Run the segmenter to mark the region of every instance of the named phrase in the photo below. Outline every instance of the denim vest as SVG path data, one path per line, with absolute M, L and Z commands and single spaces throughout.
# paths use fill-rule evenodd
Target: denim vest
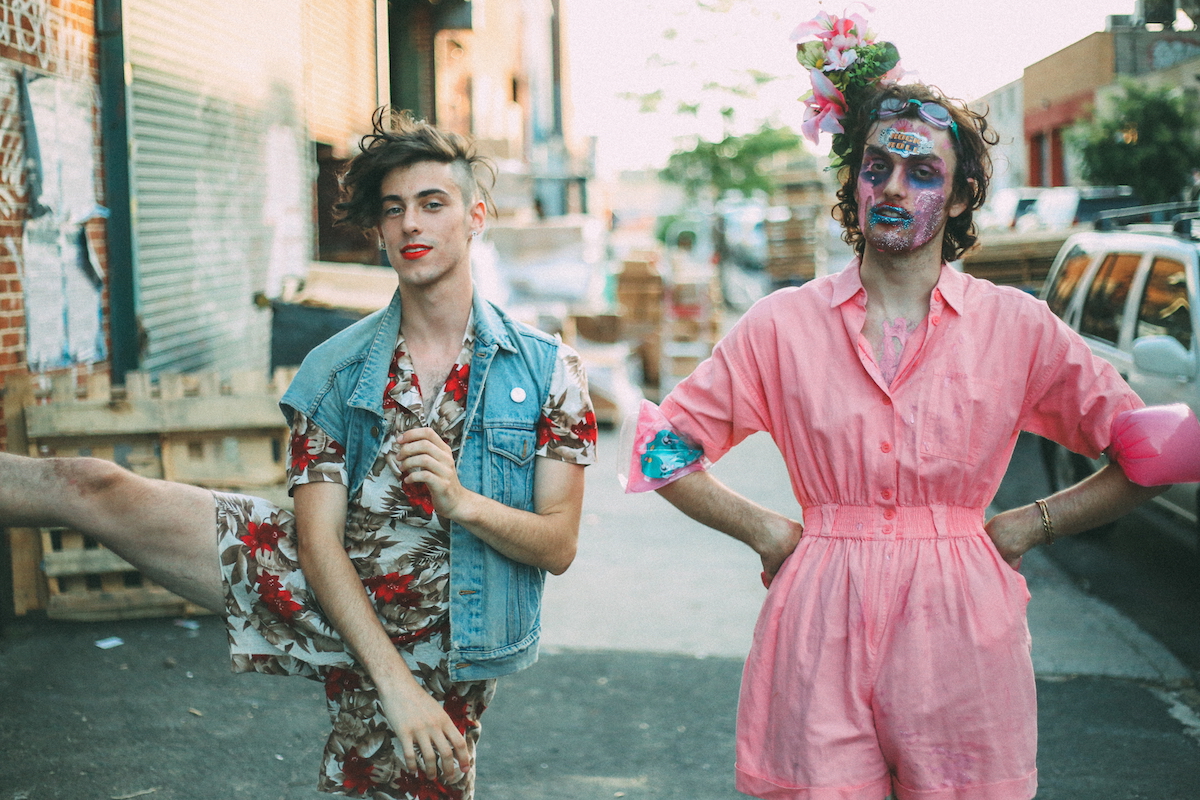
M 456 468 L 463 487 L 517 509 L 533 511 L 534 455 L 542 403 L 548 395 L 558 350 L 557 339 L 508 318 L 500 309 L 476 295 L 473 301 L 475 351 L 470 367 L 463 441 Z M 509 559 L 454 522 L 450 532 L 450 677 L 456 681 L 488 679 L 523 669 L 537 659 L 544 570 Z M 306 358 L 280 403 L 290 424 L 296 410 L 303 413 L 345 447 L 351 498 L 358 492 L 386 437 L 382 404 L 390 363 L 400 328 L 400 299 L 398 291 L 389 306 L 353 324 L 314 349 Z

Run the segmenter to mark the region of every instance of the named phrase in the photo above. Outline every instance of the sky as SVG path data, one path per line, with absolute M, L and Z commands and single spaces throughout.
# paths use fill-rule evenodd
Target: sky
M 617 170 L 662 166 L 670 152 L 696 135 L 715 140 L 727 132 L 741 134 L 756 130 L 764 123 L 785 124 L 799 131 L 804 106 L 796 100 L 810 90 L 807 78 L 795 59 L 795 45 L 788 40 L 793 28 L 823 10 L 840 16 L 847 9 L 866 18 L 879 39 L 894 42 L 910 78 L 936 85 L 950 96 L 970 101 L 1021 77 L 1024 68 L 1105 27 L 1108 14 L 1132 14 L 1136 0 L 875 0 L 868 11 L 859 3 L 806 0 L 564 0 L 575 130 L 579 136 L 597 136 L 597 170 L 603 177 Z M 731 124 L 719 112 L 726 107 L 735 109 Z

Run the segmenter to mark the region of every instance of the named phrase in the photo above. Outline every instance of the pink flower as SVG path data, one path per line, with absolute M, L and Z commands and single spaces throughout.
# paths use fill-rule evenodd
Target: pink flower
M 880 78 L 881 84 L 898 83 L 908 74 L 908 71 L 902 67 L 901 62 L 898 61 L 895 66 Z
M 792 33 L 790 41 L 797 42 L 809 36 L 815 36 L 840 50 L 856 46 L 862 43 L 869 43 L 872 39 L 867 30 L 867 21 L 857 14 L 846 14 L 845 10 L 841 18 L 823 11 L 811 20 L 800 24 Z M 874 8 L 863 3 L 854 3 L 850 6 L 860 6 L 869 13 L 874 13 Z
M 856 29 L 851 25 L 843 26 L 845 31 L 829 38 L 827 40 L 830 51 L 839 50 L 852 50 L 864 42 L 858 34 Z M 850 20 L 843 20 L 841 22 L 850 23 Z
M 813 89 L 812 96 L 805 100 L 807 106 L 804 120 L 801 127 L 803 135 L 814 143 L 818 142 L 819 132 L 842 133 L 843 129 L 840 120 L 847 112 L 847 103 L 841 92 L 821 71 L 813 69 L 810 73 Z
M 833 26 L 833 22 L 836 18 L 822 10 L 812 20 L 799 24 L 790 36 L 790 41 L 797 42 L 809 36 L 817 36 L 822 39 L 828 37 Z
M 826 62 L 823 68 L 825 72 L 836 70 L 844 70 L 854 63 L 857 58 L 857 51 L 852 48 L 840 51 L 830 48 L 826 53 Z

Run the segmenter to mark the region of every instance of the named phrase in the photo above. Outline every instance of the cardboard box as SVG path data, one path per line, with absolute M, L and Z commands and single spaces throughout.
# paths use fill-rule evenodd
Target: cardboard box
M 622 265 L 622 269 L 619 274 L 623 276 L 634 277 L 660 277 L 656 261 L 646 260 L 625 260 Z
M 582 315 L 577 314 L 570 317 L 576 335 L 591 342 L 604 343 L 617 343 L 620 339 L 620 316 L 616 314 L 604 314 Z
M 660 382 L 662 354 L 662 343 L 661 336 L 657 333 L 653 333 L 638 342 L 636 350 L 642 361 L 644 384 L 656 385 Z

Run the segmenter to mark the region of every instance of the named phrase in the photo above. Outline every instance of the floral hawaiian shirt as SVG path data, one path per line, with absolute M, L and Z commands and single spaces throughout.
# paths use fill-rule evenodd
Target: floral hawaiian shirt
M 259 499 L 217 494 L 218 522 L 229 609 L 231 648 L 235 670 L 303 676 L 323 681 L 334 729 L 326 746 L 319 786 L 322 791 L 375 798 L 471 798 L 474 771 L 453 782 L 432 781 L 404 769 L 368 673 L 346 652 L 335 630 L 324 620 L 299 568 L 292 515 Z M 457 459 L 462 444 L 470 363 L 474 347 L 474 329 L 470 324 L 459 355 L 444 383 L 432 389 L 428 405 L 401 333 L 391 361 L 383 405 L 388 433 L 360 490 L 348 503 L 345 548 L 387 632 L 419 682 L 442 704 L 473 748 L 478 736 L 478 719 L 493 694 L 495 681 L 451 683 L 446 658 L 449 648 L 449 525 L 435 514 L 429 490 L 422 484 L 403 484 L 404 473 L 393 467 L 393 453 L 402 434 L 415 427 L 430 426 L 448 443 Z M 561 344 L 548 396 L 543 403 L 536 455 L 581 465 L 594 464 L 597 434 L 595 418 L 578 354 Z M 313 481 L 349 484 L 344 447 L 301 413 L 292 420 L 288 489 Z

